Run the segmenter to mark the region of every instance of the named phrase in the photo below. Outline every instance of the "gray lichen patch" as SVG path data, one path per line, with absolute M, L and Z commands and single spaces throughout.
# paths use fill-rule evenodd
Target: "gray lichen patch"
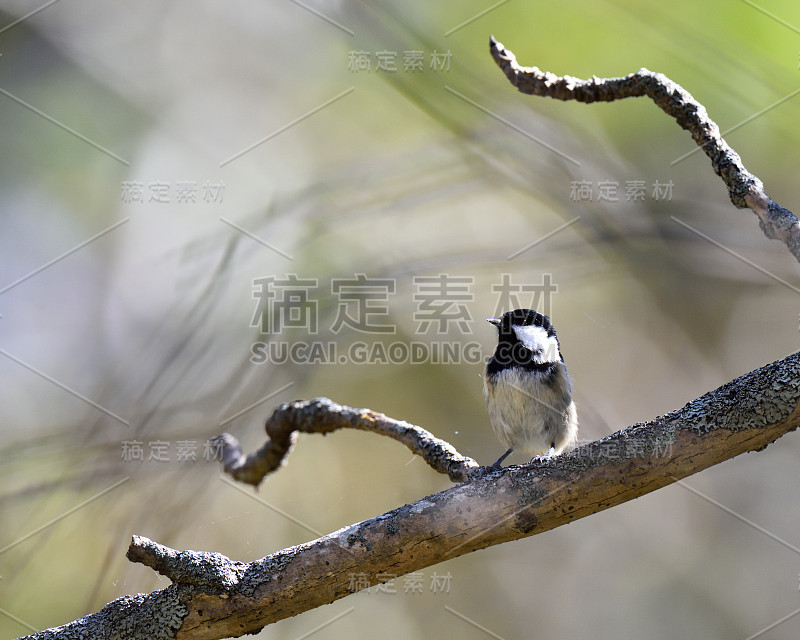
M 369 552 L 372 548 L 372 544 L 366 537 L 361 529 L 357 529 L 356 531 L 351 533 L 347 535 L 346 540 L 348 546 L 351 547 L 358 545 L 364 548 Z
M 517 495 L 517 503 L 521 506 L 537 507 L 548 496 L 548 492 L 541 488 L 529 482 L 519 482 L 512 476 L 511 483 L 515 490 Z
M 153 640 L 174 638 L 188 612 L 186 607 L 178 596 L 178 586 L 172 585 L 166 589 L 148 595 L 138 594 L 127 598 L 128 602 L 111 612 L 108 626 L 110 632 L 106 637 L 110 640 Z
M 179 597 L 177 585 L 172 585 L 166 589 L 149 594 L 138 594 L 121 598 L 108 604 L 98 612 L 77 620 L 66 625 L 41 631 L 27 637 L 30 640 L 95 640 L 99 638 L 110 640 L 168 640 L 174 638 L 184 619 L 188 614 L 188 610 Z
M 264 558 L 249 563 L 237 586 L 238 593 L 248 597 L 253 598 L 261 586 L 274 580 L 280 579 L 282 573 L 293 561 L 303 545 L 287 549 Z
M 185 583 L 226 591 L 236 586 L 247 569 L 247 564 L 233 561 L 221 554 L 213 552 L 181 551 L 171 564 L 169 576 L 174 582 Z
M 681 409 L 663 417 L 680 421 L 686 429 L 701 434 L 717 429 L 736 431 L 763 427 L 777 423 L 791 415 L 797 406 L 800 395 L 800 352 L 781 360 L 764 366 L 722 386 L 689 403 Z
M 292 547 L 283 551 L 275 553 L 268 557 L 257 561 L 259 570 L 270 575 L 283 571 L 293 560 L 299 549 L 298 547 Z
M 390 536 L 397 534 L 400 530 L 397 515 L 388 518 L 386 525 L 386 534 Z

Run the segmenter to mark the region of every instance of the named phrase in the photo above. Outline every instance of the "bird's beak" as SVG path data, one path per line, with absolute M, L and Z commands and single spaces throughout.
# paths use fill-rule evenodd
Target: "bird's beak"
M 497 318 L 486 318 L 487 322 L 499 327 L 501 323 L 501 319 Z

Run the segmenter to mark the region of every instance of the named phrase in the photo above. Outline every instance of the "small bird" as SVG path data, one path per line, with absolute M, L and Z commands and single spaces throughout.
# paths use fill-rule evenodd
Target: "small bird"
M 491 466 L 499 469 L 503 460 L 516 449 L 533 456 L 558 454 L 574 445 L 577 435 L 577 417 L 575 405 L 571 398 L 572 386 L 561 352 L 555 329 L 547 316 L 530 309 L 517 309 L 505 313 L 499 318 L 487 318 L 488 322 L 498 327 L 498 345 L 493 355 L 487 362 L 484 380 L 484 388 L 491 425 L 500 442 L 509 449 Z

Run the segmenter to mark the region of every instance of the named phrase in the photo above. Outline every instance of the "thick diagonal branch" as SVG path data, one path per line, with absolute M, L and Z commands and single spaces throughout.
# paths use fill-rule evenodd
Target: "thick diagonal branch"
M 109 603 L 103 610 L 62 627 L 32 634 L 30 640 L 75 640 L 86 637 L 165 638 L 211 640 L 257 632 L 266 625 L 334 601 L 372 585 L 483 548 L 543 532 L 641 496 L 741 453 L 760 450 L 800 425 L 800 357 L 798 353 L 747 374 L 691 402 L 679 410 L 633 426 L 559 456 L 499 470 L 311 541 L 249 563 L 235 562 L 218 553 L 174 550 L 135 535 L 128 552 L 129 559 L 146 564 L 172 579 L 174 584 L 154 594 L 130 596 Z
M 399 421 L 367 409 L 356 409 L 335 403 L 325 398 L 317 398 L 310 401 L 299 401 L 286 403 L 276 408 L 264 425 L 269 438 L 262 448 L 248 456 L 244 455 L 237 439 L 229 434 L 223 434 L 215 439 L 222 447 L 222 459 L 224 468 L 234 479 L 257 486 L 265 476 L 279 467 L 291 451 L 300 432 L 307 433 L 327 434 L 342 428 L 350 428 L 368 431 L 396 439 L 422 458 L 437 472 L 446 473 L 455 482 L 463 481 L 480 466 L 473 459 L 459 454 L 453 446 L 422 428 L 403 421 Z
M 745 168 L 739 156 L 723 139 L 717 125 L 708 115 L 704 106 L 695 100 L 690 93 L 664 75 L 643 68 L 625 77 L 580 79 L 569 76 L 557 76 L 534 67 L 523 67 L 518 64 L 515 55 L 492 37 L 489 42 L 492 57 L 512 84 L 522 93 L 553 98 L 564 101 L 573 100 L 588 103 L 601 101 L 608 102 L 631 97 L 649 97 L 666 113 L 674 118 L 681 127 L 689 131 L 695 141 L 711 160 L 714 170 L 725 182 L 732 202 L 737 208 L 751 208 L 759 218 L 759 225 L 767 237 L 783 241 L 796 259 L 800 262 L 800 223 L 793 213 L 774 202 L 765 194 L 762 182 Z

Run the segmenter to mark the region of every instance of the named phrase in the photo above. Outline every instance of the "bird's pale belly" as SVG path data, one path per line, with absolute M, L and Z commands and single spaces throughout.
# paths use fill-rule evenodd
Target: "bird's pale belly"
M 541 384 L 527 372 L 522 377 L 517 370 L 509 369 L 494 375 L 491 381 L 485 380 L 485 388 L 491 425 L 497 437 L 503 445 L 529 455 L 546 455 L 553 446 L 557 455 L 574 443 L 577 430 L 577 418 L 574 404 L 571 400 L 569 381 L 562 369 L 556 377 L 561 383 L 549 387 Z

